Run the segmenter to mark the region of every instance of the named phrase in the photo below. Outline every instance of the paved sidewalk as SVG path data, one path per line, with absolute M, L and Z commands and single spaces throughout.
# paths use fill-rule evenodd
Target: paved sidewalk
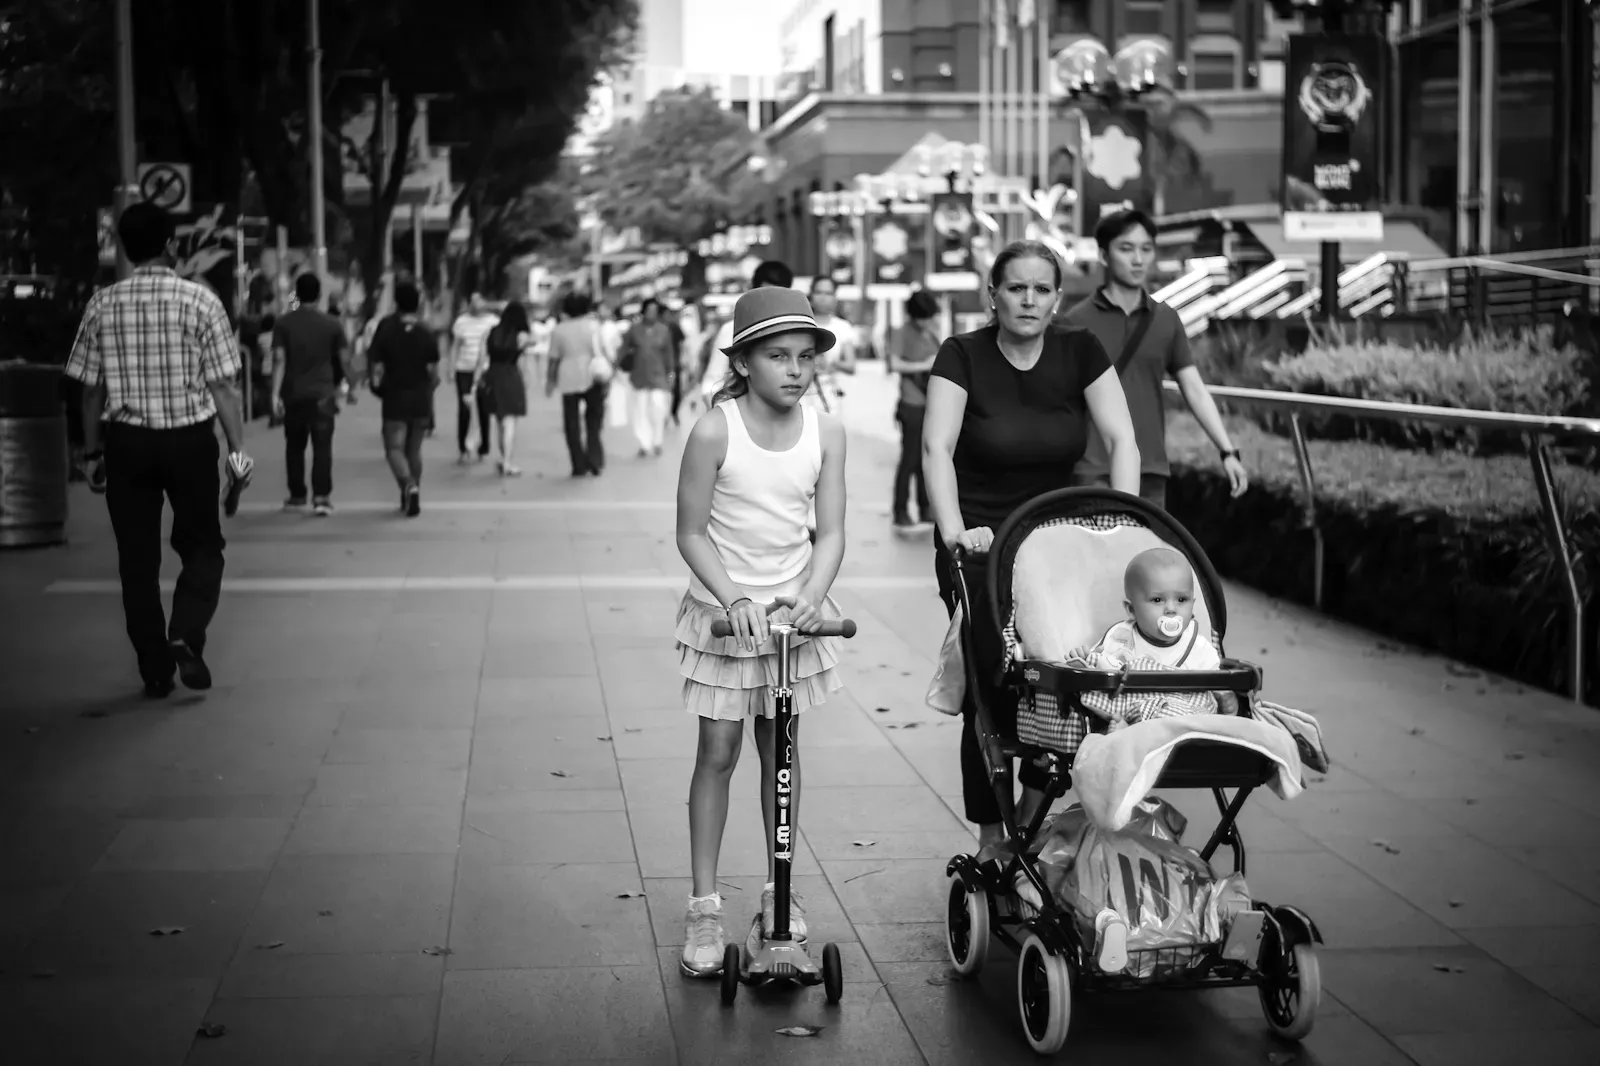
M 429 446 L 423 517 L 404 521 L 379 453 L 371 398 L 341 416 L 333 518 L 282 514 L 281 437 L 252 426 L 259 473 L 240 515 L 227 522 L 229 586 L 210 639 L 215 690 L 142 703 L 122 626 L 113 546 L 102 502 L 75 486 L 70 546 L 0 556 L 0 1011 L 9 1063 L 203 1064 L 830 1063 L 1034 1062 L 1016 1025 L 1014 958 L 998 946 L 980 982 L 952 982 L 943 949 L 944 860 L 972 840 L 958 813 L 957 725 L 920 705 L 945 622 L 931 579 L 931 546 L 889 534 L 887 496 L 894 456 L 888 385 L 872 367 L 849 386 L 851 542 L 837 596 L 862 629 L 847 647 L 845 696 L 805 721 L 805 801 L 796 882 L 808 899 L 813 942 L 839 941 L 849 984 L 837 1009 L 816 989 L 721 1007 L 714 984 L 685 981 L 675 970 L 688 865 L 685 803 L 695 732 L 678 705 L 671 623 L 685 575 L 671 536 L 676 459 L 638 459 L 619 430 L 605 478 L 568 480 L 555 405 L 536 398 L 520 442 L 520 481 L 453 464 L 453 411 Z M 1066 1055 L 1086 1063 L 1591 1063 L 1600 1060 L 1600 987 L 1589 964 L 1600 938 L 1600 716 L 1232 587 L 1230 650 L 1263 663 L 1273 699 L 1318 713 L 1339 765 L 1292 804 L 1261 794 L 1242 820 L 1257 895 L 1303 906 L 1325 930 L 1323 1014 L 1300 1053 L 1271 1040 L 1251 992 L 1080 1000 Z M 753 758 L 738 768 L 722 870 L 732 932 L 747 927 L 765 871 Z M 824 1027 L 809 1039 L 774 1032 L 795 1023 Z

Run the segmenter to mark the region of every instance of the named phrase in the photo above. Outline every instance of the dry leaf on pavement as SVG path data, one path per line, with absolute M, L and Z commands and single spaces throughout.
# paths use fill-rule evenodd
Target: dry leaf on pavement
M 179 926 L 169 926 L 165 927 L 159 927 L 149 930 L 149 935 L 156 936 L 169 936 L 181 934 L 185 931 L 185 927 Z
M 815 1037 L 824 1027 L 805 1025 L 797 1025 L 775 1029 L 776 1033 L 790 1037 Z

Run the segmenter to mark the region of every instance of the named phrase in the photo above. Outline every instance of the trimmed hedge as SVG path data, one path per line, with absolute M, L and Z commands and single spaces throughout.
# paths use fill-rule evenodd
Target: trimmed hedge
M 1384 340 L 1316 345 L 1263 367 L 1268 387 L 1309 394 L 1537 415 L 1581 415 L 1589 413 L 1588 357 L 1571 345 L 1555 346 L 1553 327 L 1544 326 L 1507 333 L 1466 332 L 1448 347 L 1405 345 Z M 1459 448 L 1479 454 L 1500 454 L 1518 447 L 1515 437 L 1496 433 L 1485 440 L 1477 432 L 1428 424 L 1359 420 L 1338 416 L 1320 416 L 1307 419 L 1310 434 L 1329 439 L 1360 439 L 1425 450 Z
M 1308 441 L 1317 483 L 1317 517 L 1325 543 L 1324 611 L 1376 632 L 1555 691 L 1566 692 L 1569 638 L 1564 579 L 1554 561 L 1527 458 L 1469 456 L 1453 451 L 1430 454 L 1361 442 Z M 1168 419 L 1168 450 L 1172 463 L 1168 509 L 1195 535 L 1220 573 L 1268 593 L 1309 605 L 1313 597 L 1313 539 L 1303 524 L 1302 491 L 1291 443 L 1242 418 L 1228 418 L 1230 433 L 1252 475 L 1251 491 L 1231 501 L 1213 447 L 1193 419 L 1182 414 Z M 1588 614 L 1586 648 L 1595 649 L 1600 598 L 1600 474 L 1563 466 L 1556 475 Z M 1588 702 L 1600 707 L 1600 662 L 1590 672 Z

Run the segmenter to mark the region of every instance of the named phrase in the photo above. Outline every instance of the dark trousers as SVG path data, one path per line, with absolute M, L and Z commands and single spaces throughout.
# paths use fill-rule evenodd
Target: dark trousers
M 994 628 L 986 585 L 988 557 L 968 555 L 963 564 L 972 615 L 968 620 L 974 662 L 968 663 L 968 685 L 962 704 L 963 726 L 960 747 L 963 799 L 966 819 L 978 825 L 997 824 L 1002 818 L 1000 802 L 991 783 L 975 729 L 974 679 L 988 709 L 994 728 L 1007 737 L 1015 737 L 1017 707 L 1014 695 L 995 682 L 1004 654 L 1003 636 Z M 940 594 L 951 616 L 960 602 L 950 555 L 942 540 L 936 536 L 935 565 Z M 1023 759 L 1018 778 L 1024 786 L 1043 790 L 1049 777 L 1046 771 Z
M 1139 497 L 1165 511 L 1168 478 L 1166 475 L 1143 473 L 1140 480 Z M 1109 474 L 1075 474 L 1071 478 L 1073 487 L 1111 487 Z
M 432 419 L 425 418 L 385 419 L 381 425 L 386 459 L 393 475 L 401 488 L 420 484 L 423 471 L 422 447 Z
M 117 547 L 126 627 L 145 682 L 170 680 L 176 668 L 167 641 L 184 640 L 198 652 L 203 651 L 208 626 L 217 608 L 224 566 L 224 539 L 221 531 L 219 449 L 211 420 L 196 425 L 168 431 L 108 423 L 105 428 L 106 498 Z M 170 541 L 182 564 L 173 596 L 170 624 L 164 616 L 160 586 L 162 516 L 164 500 L 170 501 L 174 513 Z
M 897 406 L 896 418 L 901 428 L 901 449 L 895 475 L 893 502 L 893 516 L 896 521 L 909 521 L 911 486 L 915 479 L 919 519 L 926 521 L 931 520 L 930 506 L 922 471 L 922 442 L 925 407 L 902 403 Z
M 573 475 L 598 474 L 604 469 L 605 461 L 602 433 L 609 385 L 601 382 L 582 393 L 566 393 L 562 395 L 564 431 L 572 465 Z
M 480 457 L 488 456 L 490 449 L 490 422 L 491 414 L 487 390 L 476 390 L 474 386 L 474 373 L 470 371 L 457 371 L 455 377 L 458 400 L 458 450 L 464 454 L 468 451 L 467 444 L 475 405 L 479 429 L 479 441 L 477 453 Z
M 311 476 L 311 495 L 320 498 L 331 496 L 333 455 L 332 447 L 338 401 L 331 397 L 324 400 L 298 400 L 285 403 L 284 424 L 286 448 L 286 467 L 289 495 L 299 501 L 307 496 L 305 455 L 308 442 L 312 453 Z

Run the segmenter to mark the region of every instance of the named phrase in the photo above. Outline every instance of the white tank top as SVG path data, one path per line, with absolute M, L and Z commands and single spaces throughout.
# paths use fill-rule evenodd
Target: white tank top
M 719 404 L 729 428 L 726 455 L 716 477 L 707 532 L 731 580 L 755 602 L 770 603 L 774 597 L 795 592 L 813 554 L 808 528 L 823 458 L 817 415 L 802 407 L 802 430 L 798 442 L 785 452 L 770 451 L 757 445 L 750 436 L 736 400 L 729 399 Z M 701 602 L 718 606 L 719 600 L 692 574 L 690 592 Z

